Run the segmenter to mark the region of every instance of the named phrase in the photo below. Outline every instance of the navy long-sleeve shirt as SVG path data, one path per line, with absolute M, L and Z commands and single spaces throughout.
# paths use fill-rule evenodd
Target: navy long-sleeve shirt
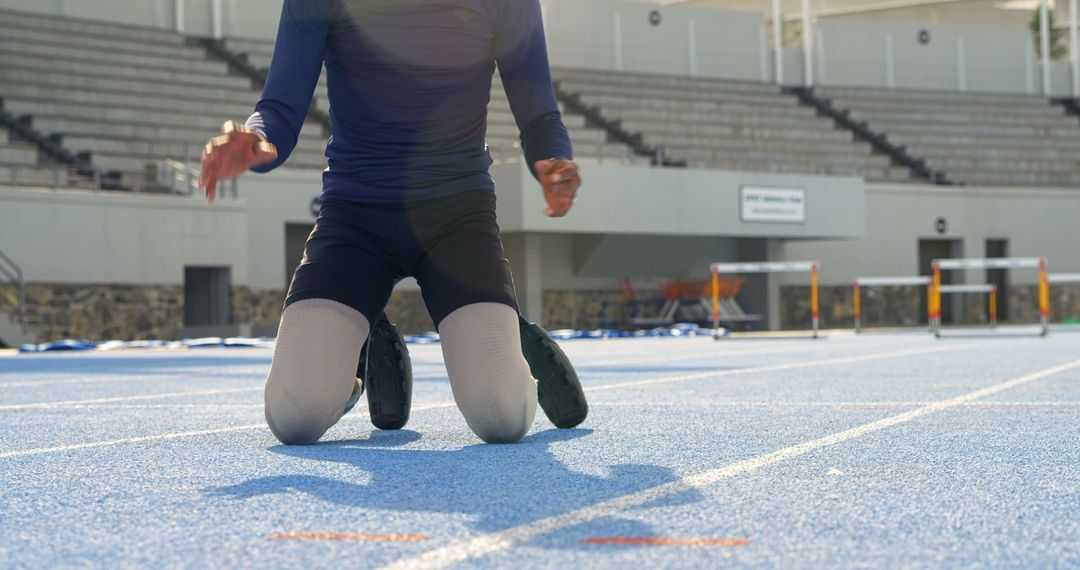
M 367 202 L 396 202 L 444 196 L 475 189 L 495 189 L 489 171 L 492 161 L 485 143 L 486 120 L 494 70 L 497 65 L 520 132 L 524 154 L 531 169 L 536 161 L 551 158 L 572 159 L 571 143 L 561 117 L 552 86 L 539 0 L 285 0 L 272 63 L 265 89 L 247 125 L 278 147 L 278 161 L 252 169 L 264 173 L 281 165 L 293 151 L 325 61 L 333 132 L 327 147 L 328 168 L 324 173 L 324 197 Z

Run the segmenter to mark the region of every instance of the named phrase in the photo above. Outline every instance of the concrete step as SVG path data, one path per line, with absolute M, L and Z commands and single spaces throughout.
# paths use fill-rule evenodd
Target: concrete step
M 812 109 L 805 107 L 783 105 L 779 106 L 771 106 L 756 104 L 694 100 L 664 100 L 637 98 L 630 94 L 588 94 L 581 97 L 583 104 L 605 108 L 634 109 L 680 113 L 725 114 L 806 118 L 817 117 Z
M 1042 127 L 1007 126 L 970 124 L 962 126 L 929 122 L 925 122 L 916 118 L 907 121 L 871 121 L 870 125 L 873 130 L 898 141 L 905 140 L 905 136 L 913 138 L 926 135 L 938 137 L 958 136 L 984 138 L 994 138 L 1005 140 L 1013 138 L 1023 140 L 1042 139 L 1059 141 L 1063 144 L 1075 144 L 1080 142 L 1080 130 L 1066 126 Z
M 255 53 L 268 56 L 272 56 L 274 49 L 274 42 L 269 40 L 241 38 L 226 38 L 225 43 L 226 47 L 233 51 L 244 53 Z
M 1050 104 L 1047 98 L 1035 95 L 962 91 L 942 91 L 911 89 L 886 89 L 829 86 L 815 88 L 816 95 L 830 98 L 839 97 L 868 101 L 912 101 L 945 104 L 965 104 L 1020 105 Z
M 218 119 L 205 117 L 190 117 L 186 123 L 167 122 L 167 117 L 160 116 L 150 117 L 142 116 L 140 121 L 127 122 L 105 119 L 95 115 L 93 118 L 37 115 L 31 121 L 34 128 L 48 134 L 65 134 L 166 141 L 171 142 L 205 142 L 220 132 L 222 121 Z M 306 123 L 300 135 L 300 144 L 311 144 L 325 146 L 327 137 L 322 134 L 322 126 L 315 123 Z
M 1044 116 L 1064 117 L 1064 109 L 1054 106 L 1044 99 L 1035 99 L 1031 101 L 1000 103 L 990 103 L 967 100 L 960 100 L 950 103 L 942 103 L 933 101 L 873 99 L 865 100 L 840 96 L 831 98 L 832 103 L 837 107 L 858 109 L 870 112 L 889 111 L 913 113 L 934 112 L 944 113 L 993 114 L 1006 111 L 1012 114 L 1035 117 Z
M 124 54 L 112 54 L 105 51 L 85 50 L 81 49 L 13 42 L 14 43 L 0 45 L 0 57 L 25 56 L 48 57 L 59 60 L 92 64 L 102 64 L 123 67 L 145 68 L 199 74 L 224 75 L 228 74 L 228 65 L 222 62 L 203 60 L 170 59 L 165 57 Z
M 1028 153 L 1039 154 L 1048 153 L 1065 158 L 1075 156 L 1075 152 L 1052 140 L 1037 138 L 955 136 L 923 136 L 912 134 L 908 134 L 897 137 L 894 141 L 893 135 L 886 138 L 910 148 L 919 148 L 934 152 L 949 152 L 958 148 L 963 149 L 969 148 L 1005 156 L 1017 153 Z
M 22 12 L 2 10 L 0 14 L 0 32 L 12 28 L 45 30 L 61 32 L 82 37 L 95 37 L 108 38 L 123 37 L 130 41 L 140 41 L 160 45 L 185 45 L 185 39 L 180 35 L 163 29 L 108 23 L 95 20 L 64 18 L 48 15 L 39 15 Z
M 801 106 L 796 98 L 786 96 L 700 91 L 683 91 L 642 87 L 613 88 L 593 85 L 565 82 L 560 85 L 564 91 L 586 97 L 604 96 L 611 97 L 627 97 L 633 100 L 639 100 L 688 104 L 701 104 L 705 103 L 720 104 L 739 104 L 750 107 L 761 108 L 797 108 Z
M 857 165 L 829 165 L 829 164 L 789 162 L 773 160 L 759 161 L 749 161 L 688 159 L 689 168 L 712 169 L 740 172 L 762 172 L 775 173 L 857 177 L 864 178 L 867 172 L 875 172 L 879 178 L 883 179 L 889 175 L 881 169 L 870 169 Z M 680 158 L 674 154 L 670 158 Z
M 615 143 L 579 143 L 575 140 L 574 145 L 575 159 L 579 158 L 594 159 L 612 159 L 627 160 L 633 156 L 632 151 L 627 146 Z M 487 143 L 493 158 L 497 160 L 504 160 L 510 158 L 521 157 L 522 153 L 519 141 L 511 139 L 489 139 Z
M 45 86 L 3 83 L 0 87 L 0 91 L 6 100 L 37 100 L 42 110 L 72 104 L 77 104 L 92 108 L 102 108 L 123 109 L 148 113 L 178 113 L 225 117 L 248 117 L 254 108 L 254 102 L 217 102 L 193 100 L 180 97 L 149 97 L 144 95 L 80 89 L 57 89 Z
M 1062 188 L 1080 188 L 1080 173 L 1068 175 L 1047 175 L 1042 173 L 1026 172 L 997 172 L 977 170 L 956 170 L 948 173 L 951 178 L 972 186 L 1032 186 Z
M 987 161 L 999 161 L 1006 162 L 1012 160 L 1039 161 L 1051 164 L 1072 164 L 1071 168 L 1075 168 L 1078 163 L 1076 152 L 1066 148 L 1048 147 L 1044 149 L 1033 149 L 1029 147 L 999 148 L 993 148 L 974 146 L 947 146 L 912 144 L 907 147 L 911 153 L 920 156 L 950 158 L 977 158 Z
M 75 61 L 56 59 L 46 56 L 5 53 L 1 54 L 3 63 L 2 68 L 69 74 L 84 77 L 105 77 L 168 84 L 219 87 L 236 87 L 254 90 L 249 79 L 243 77 L 221 73 L 195 73 L 164 69 L 153 69 L 125 66 L 116 66 L 108 63 Z
M 833 121 L 810 115 L 801 116 L 760 114 L 690 112 L 679 112 L 618 106 L 600 106 L 599 110 L 602 115 L 613 120 L 631 120 L 645 122 L 700 124 L 705 123 L 735 127 L 746 127 L 755 126 L 760 127 L 781 128 L 816 129 L 826 126 L 833 129 Z
M 36 166 L 39 161 L 38 149 L 34 144 L 19 142 L 0 142 L 0 163 L 4 164 L 13 165 Z
M 883 110 L 872 112 L 856 108 L 850 112 L 855 119 L 873 123 L 878 121 L 929 123 L 944 126 L 962 127 L 968 125 L 1014 127 L 1024 126 L 1050 128 L 1067 126 L 1071 128 L 1076 128 L 1063 116 L 1027 116 L 1002 109 L 996 112 L 983 114 L 967 113 L 943 113 L 928 110 L 924 112 L 888 111 Z
M 133 157 L 144 159 L 172 159 L 187 162 L 196 162 L 204 145 L 200 144 L 164 143 L 159 141 L 81 136 L 63 136 L 62 142 L 66 148 L 82 152 Z M 298 146 L 289 158 L 303 164 L 320 164 L 325 162 L 324 149 L 318 146 L 302 148 Z
M 1028 173 L 1043 173 L 1049 176 L 1067 175 L 1073 173 L 1080 174 L 1080 161 L 1075 159 L 1061 162 L 1051 162 L 1036 160 L 1025 160 L 1021 158 L 1015 158 L 1010 160 L 976 157 L 943 157 L 931 156 L 926 160 L 934 169 L 948 171 L 990 171 Z
M 654 135 L 728 137 L 750 137 L 754 138 L 796 141 L 816 141 L 853 142 L 852 133 L 824 126 L 814 130 L 803 130 L 765 127 L 761 128 L 703 124 L 697 125 L 685 123 L 661 123 L 630 121 L 623 121 L 622 126 L 627 132 Z
M 860 168 L 867 165 L 878 167 L 889 167 L 891 163 L 888 157 L 876 155 L 865 156 L 853 155 L 841 155 L 829 156 L 800 154 L 787 152 L 759 150 L 739 151 L 683 146 L 665 147 L 665 155 L 710 163 L 725 162 L 741 164 L 746 163 L 765 163 L 772 162 L 826 167 L 837 166 Z
M 16 115 L 31 115 L 34 119 L 53 118 L 73 119 L 94 122 L 101 124 L 119 123 L 131 125 L 142 125 L 179 126 L 185 128 L 202 126 L 207 140 L 220 132 L 220 128 L 226 119 L 243 120 L 245 115 L 238 113 L 233 114 L 203 115 L 191 113 L 109 106 L 102 105 L 90 107 L 71 102 L 54 102 L 34 101 L 23 99 L 4 99 L 3 108 Z M 321 136 L 323 126 L 308 121 L 303 128 Z M 72 131 L 44 131 L 48 133 L 60 133 Z
M 107 171 L 114 170 L 141 176 L 148 164 L 164 158 L 178 159 L 184 157 L 157 156 L 122 154 L 117 154 L 105 152 L 95 152 L 91 157 L 91 165 Z M 322 170 L 326 168 L 325 158 L 301 154 L 292 156 L 286 163 L 286 168 L 297 168 Z
M 137 95 L 148 97 L 179 98 L 217 102 L 239 103 L 254 106 L 259 94 L 252 89 L 249 83 L 231 87 L 213 86 L 191 86 L 179 84 L 133 79 L 121 79 L 48 72 L 0 67 L 0 94 L 7 93 L 6 85 L 32 86 L 55 90 L 82 90 Z
M 41 187 L 48 188 L 55 188 L 69 185 L 72 178 L 67 167 L 63 166 L 43 165 L 16 165 L 0 163 L 0 185 Z
M 185 59 L 195 61 L 207 61 L 207 54 L 204 48 L 183 46 L 172 44 L 163 45 L 141 41 L 130 41 L 122 34 L 111 38 L 85 36 L 64 32 L 28 28 L 6 27 L 0 37 L 0 46 L 23 44 L 31 44 L 61 48 L 132 55 L 153 56 L 174 59 Z
M 551 71 L 556 81 L 580 82 L 619 88 L 636 88 L 640 86 L 681 90 L 712 91 L 721 91 L 766 95 L 780 95 L 780 90 L 776 85 L 768 83 L 692 78 L 685 76 L 609 72 L 588 70 L 575 70 L 560 68 Z
M 643 143 L 653 146 L 681 145 L 717 149 L 729 149 L 734 151 L 747 150 L 764 150 L 780 152 L 791 152 L 807 154 L 827 154 L 869 155 L 873 150 L 868 143 L 853 141 L 808 140 L 804 141 L 746 136 L 716 137 L 688 135 L 645 134 Z

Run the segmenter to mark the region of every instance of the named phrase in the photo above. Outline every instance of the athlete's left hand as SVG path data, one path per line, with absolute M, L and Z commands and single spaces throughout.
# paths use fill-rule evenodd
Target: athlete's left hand
M 579 168 L 574 161 L 550 159 L 539 161 L 534 165 L 544 193 L 544 197 L 548 206 L 544 213 L 549 217 L 564 217 L 571 208 L 576 198 L 577 191 L 583 183 Z

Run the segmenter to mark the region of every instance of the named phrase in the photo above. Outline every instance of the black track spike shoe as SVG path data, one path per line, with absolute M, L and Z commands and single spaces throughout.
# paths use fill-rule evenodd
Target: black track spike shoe
M 411 406 L 412 384 L 411 360 L 403 337 L 398 328 L 390 323 L 383 313 L 372 326 L 369 338 L 361 352 L 357 374 L 363 381 L 364 388 L 367 393 L 368 406 L 372 423 L 376 428 L 384 430 L 401 430 L 409 420 Z
M 545 414 L 556 427 L 566 429 L 576 427 L 584 421 L 588 413 L 588 405 L 578 377 L 568 358 L 558 345 L 542 327 L 519 316 L 519 327 L 523 354 L 529 365 L 532 375 L 538 382 L 538 394 L 539 404 Z

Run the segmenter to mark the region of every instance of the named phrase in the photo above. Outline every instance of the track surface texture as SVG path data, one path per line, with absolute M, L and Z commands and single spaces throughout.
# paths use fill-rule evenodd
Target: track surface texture
M 936 341 L 923 333 L 833 334 L 826 340 L 659 338 L 566 341 L 562 345 L 578 370 L 590 400 L 591 415 L 579 429 L 555 430 L 539 412 L 532 433 L 516 445 L 485 445 L 472 435 L 454 405 L 438 345 L 411 345 L 415 376 L 414 413 L 405 431 L 374 431 L 361 405 L 313 447 L 280 446 L 263 425 L 261 388 L 272 354 L 264 348 L 0 356 L 0 568 L 147 567 L 577 568 L 805 568 L 1080 567 L 1080 334 L 1061 331 L 1044 338 L 975 332 Z

